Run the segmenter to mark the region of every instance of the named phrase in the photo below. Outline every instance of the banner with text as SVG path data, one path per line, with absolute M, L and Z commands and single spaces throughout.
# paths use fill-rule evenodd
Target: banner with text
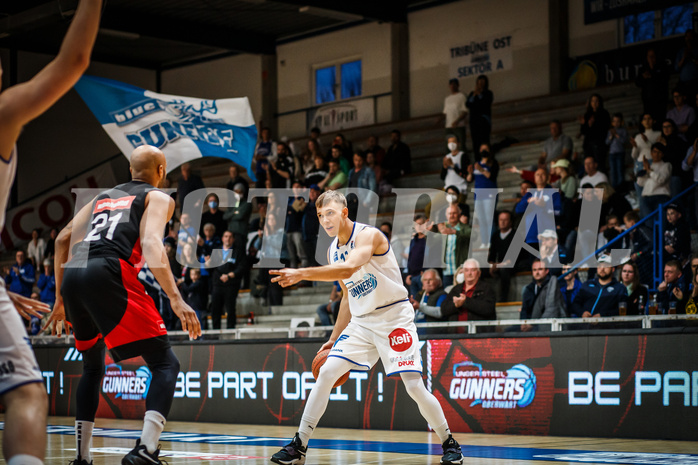
M 450 57 L 449 66 L 449 77 L 458 79 L 478 76 L 482 74 L 490 74 L 495 72 L 513 69 L 512 36 L 506 35 L 460 43 L 450 48 L 448 53 Z
M 307 124 L 308 128 L 318 127 L 322 133 L 329 133 L 356 127 L 372 125 L 375 124 L 375 102 L 373 98 L 365 98 L 327 105 L 318 108 L 313 111 L 309 111 Z

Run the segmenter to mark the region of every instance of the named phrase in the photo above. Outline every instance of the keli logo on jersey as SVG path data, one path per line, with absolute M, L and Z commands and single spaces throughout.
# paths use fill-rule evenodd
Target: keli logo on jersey
M 351 282 L 347 284 L 348 290 L 352 297 L 359 299 L 367 295 L 377 288 L 377 279 L 374 275 L 370 273 L 366 273 L 359 281 L 355 282 Z
M 95 207 L 93 213 L 98 213 L 106 210 L 110 211 L 121 210 L 126 210 L 130 208 L 136 196 L 129 196 L 116 199 L 104 199 L 96 201 Z

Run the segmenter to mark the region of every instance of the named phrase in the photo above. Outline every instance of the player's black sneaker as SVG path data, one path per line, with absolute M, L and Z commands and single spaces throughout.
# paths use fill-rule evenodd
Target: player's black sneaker
M 93 465 L 93 463 L 92 461 L 88 462 L 85 460 L 83 460 L 79 455 L 76 459 L 70 462 L 69 461 L 69 465 Z
M 166 465 L 168 462 L 162 461 L 158 458 L 160 450 L 159 448 L 152 454 L 148 452 L 145 445 L 140 444 L 140 439 L 137 438 L 136 445 L 122 460 L 122 465 Z
M 461 448 L 458 442 L 449 434 L 449 438 L 442 444 L 443 451 L 443 455 L 440 464 L 463 464 L 463 458 Z
M 307 447 L 303 447 L 298 432 L 296 434 L 290 443 L 282 448 L 281 450 L 273 455 L 270 460 L 278 464 L 285 465 L 303 465 L 305 462 L 305 458 Z

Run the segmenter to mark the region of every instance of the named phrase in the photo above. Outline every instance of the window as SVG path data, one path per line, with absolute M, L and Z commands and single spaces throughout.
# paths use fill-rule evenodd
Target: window
M 315 69 L 315 95 L 314 104 L 318 105 L 335 101 L 339 99 L 346 99 L 356 97 L 362 95 L 362 64 L 361 60 L 355 60 L 353 61 L 336 64 Z
M 662 9 L 663 10 L 652 11 L 630 15 L 623 18 L 623 37 L 625 45 L 666 37 L 680 35 L 692 27 L 692 14 L 694 10 L 693 3 L 690 3 Z

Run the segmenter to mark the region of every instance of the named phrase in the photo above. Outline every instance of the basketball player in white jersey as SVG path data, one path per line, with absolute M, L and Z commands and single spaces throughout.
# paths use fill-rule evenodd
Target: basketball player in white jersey
M 47 397 L 41 374 L 18 313 L 25 317 L 29 315 L 42 316 L 40 312 L 49 310 L 36 302 L 8 292 L 0 285 L 0 402 L 6 407 L 3 437 L 3 454 L 8 465 L 41 465 L 45 456 L 46 436 Z M 4 225 L 6 208 L 17 165 L 17 155 L 15 145 L 23 126 L 46 111 L 74 85 L 89 65 L 89 59 L 98 30 L 102 0 L 81 0 L 78 8 L 56 58 L 30 80 L 7 89 L 0 96 L 0 232 Z
M 425 387 L 422 378 L 422 365 L 413 308 L 409 302 L 396 259 L 385 236 L 379 229 L 349 220 L 346 198 L 336 191 L 327 191 L 316 200 L 316 208 L 320 224 L 331 237 L 335 237 L 328 252 L 329 265 L 309 268 L 273 270 L 270 274 L 277 275 L 271 280 L 286 288 L 302 280 L 317 281 L 339 281 L 343 292 L 339 314 L 330 338 L 319 350 L 332 349 L 309 396 L 298 431 L 290 443 L 271 457 L 271 461 L 284 465 L 304 464 L 309 439 L 325 411 L 334 383 L 349 370 L 369 370 L 380 358 L 388 376 L 400 374 L 409 395 L 417 402 L 420 412 L 439 436 L 443 447 L 442 464 L 461 464 L 463 460 L 460 446 L 452 436 L 442 409 L 436 398 Z

